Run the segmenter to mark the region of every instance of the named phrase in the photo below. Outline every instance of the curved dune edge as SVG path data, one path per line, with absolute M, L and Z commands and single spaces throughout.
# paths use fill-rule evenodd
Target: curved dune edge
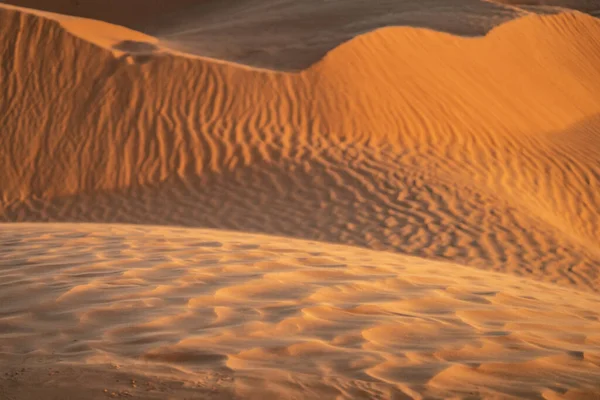
M 48 21 L 53 21 L 57 23 L 67 32 L 74 36 L 119 56 L 127 52 L 116 48 L 120 42 L 137 42 L 155 45 L 158 52 L 164 52 L 174 56 L 188 58 L 217 63 L 229 64 L 239 68 L 247 68 L 252 70 L 293 75 L 299 72 L 273 71 L 264 68 L 249 66 L 235 62 L 222 60 L 195 54 L 187 53 L 163 46 L 158 38 L 131 28 L 105 21 L 71 15 L 60 14 L 55 12 L 1 3 L 0 10 L 6 10 L 35 16 Z M 431 34 L 463 41 L 480 40 L 506 29 L 517 30 L 528 30 L 527 24 L 538 25 L 541 19 L 552 24 L 552 19 L 562 18 L 557 15 L 574 15 L 584 19 L 595 18 L 575 10 L 583 6 L 573 3 L 572 7 L 567 6 L 563 7 L 563 11 L 552 15 L 538 14 L 524 11 L 521 16 L 505 21 L 493 27 L 485 34 L 471 37 L 460 36 L 445 32 L 423 27 L 401 26 L 384 26 L 365 33 L 361 33 L 331 49 L 323 58 L 331 58 L 341 47 L 360 45 L 352 44 L 379 33 L 392 35 L 402 31 L 403 33 L 414 32 L 421 34 Z M 504 4 L 502 1 L 492 1 L 492 3 Z M 512 24 L 521 24 L 518 28 Z M 558 24 L 565 23 L 559 20 Z M 343 61 L 333 60 L 337 63 Z M 131 53 L 137 53 L 133 49 Z M 321 60 L 314 64 L 320 64 Z M 511 4 L 508 0 L 506 4 Z
M 118 45 L 123 42 L 142 43 L 154 46 L 158 44 L 158 39 L 138 31 L 122 26 L 98 20 L 56 13 L 52 12 L 6 4 L 0 4 L 0 12 L 4 11 L 20 13 L 30 15 L 59 24 L 62 29 L 78 38 L 95 45 L 102 49 L 110 51 L 114 56 L 118 57 L 128 52 L 118 49 Z
M 467 39 L 420 29 L 387 28 L 358 37 L 334 50 L 322 61 L 299 75 L 241 68 L 231 64 L 164 54 L 130 54 L 119 57 L 67 33 L 57 22 L 5 8 L 0 12 L 3 65 L 0 150 L 2 171 L 0 217 L 3 221 L 79 221 L 178 224 L 252 231 L 350 244 L 447 260 L 598 290 L 600 183 L 598 113 L 600 109 L 600 20 L 578 13 L 527 17 L 501 26 L 484 38 Z
M 337 45 L 350 39 L 358 32 L 367 32 L 382 26 L 410 26 L 427 28 L 463 36 L 481 36 L 499 24 L 532 12 L 545 14 L 573 9 L 593 13 L 595 7 L 588 1 L 557 0 L 548 5 L 549 1 L 499 2 L 484 0 L 467 0 L 431 1 L 426 4 L 418 1 L 393 2 L 385 0 L 376 7 L 364 2 L 353 2 L 352 7 L 339 0 L 324 2 L 317 0 L 303 1 L 302 6 L 270 0 L 258 3 L 252 0 L 218 2 L 178 0 L 168 2 L 131 0 L 125 2 L 112 0 L 76 2 L 69 0 L 55 0 L 51 2 L 36 0 L 4 0 L 4 2 L 31 8 L 105 21 L 135 29 L 160 38 L 163 45 L 200 55 L 268 68 L 299 71 L 312 64 Z M 256 34 L 267 31 L 276 33 L 272 35 Z M 267 8 L 276 11 L 266 13 Z M 301 25 L 307 29 L 295 29 Z
M 592 395 L 600 390 L 600 297 L 552 285 L 451 264 L 336 245 L 251 234 L 211 230 L 117 225 L 55 224 L 5 224 L 0 227 L 0 299 L 4 305 L 0 314 L 2 373 L 0 384 L 8 398 L 42 389 L 45 395 L 67 393 L 98 398 L 114 393 L 149 399 L 178 394 L 237 396 L 248 399 L 268 396 L 314 398 L 444 398 L 459 396 L 518 398 L 541 397 L 549 399 Z
M 504 5 L 517 6 L 523 6 L 534 7 L 538 6 L 545 7 L 554 7 L 564 9 L 578 9 L 576 10 L 592 13 L 597 12 L 600 8 L 599 4 L 586 0 L 491 0 L 492 2 Z

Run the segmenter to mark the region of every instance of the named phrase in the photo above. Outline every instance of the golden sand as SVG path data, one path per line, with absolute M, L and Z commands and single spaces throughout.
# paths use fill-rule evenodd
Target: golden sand
M 205 398 L 496 398 L 595 399 L 600 393 L 600 85 L 600 19 L 556 6 L 585 9 L 587 3 L 557 4 L 543 16 L 523 7 L 486 3 L 504 11 L 479 24 L 485 36 L 466 37 L 416 26 L 385 27 L 362 33 L 343 43 L 333 35 L 312 52 L 290 60 L 311 65 L 294 72 L 244 65 L 235 52 L 223 59 L 187 53 L 161 38 L 97 20 L 5 6 L 0 8 L 0 172 L 0 221 L 0 255 L 0 399 Z M 167 10 L 149 2 L 145 14 L 105 18 L 91 2 L 79 14 L 135 27 Z M 313 58 L 335 44 L 335 48 L 313 63 Z M 71 12 L 57 2 L 53 12 Z

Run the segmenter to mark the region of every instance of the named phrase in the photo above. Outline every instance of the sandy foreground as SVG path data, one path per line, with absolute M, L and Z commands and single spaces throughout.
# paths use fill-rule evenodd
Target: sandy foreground
M 1 233 L 1 328 L 2 335 L 0 393 L 5 398 L 92 398 L 117 397 L 154 398 L 318 398 L 400 398 L 499 397 L 592 398 L 600 389 L 600 297 L 594 294 L 452 264 L 323 243 L 213 230 L 115 225 L 21 224 L 3 226 Z
M 531 2 L 459 0 L 352 2 L 225 1 L 221 2 L 18 1 L 0 8 L 0 400 L 137 398 L 142 399 L 267 398 L 328 399 L 400 399 L 491 398 L 600 399 L 600 19 L 594 18 L 600 8 L 587 0 Z

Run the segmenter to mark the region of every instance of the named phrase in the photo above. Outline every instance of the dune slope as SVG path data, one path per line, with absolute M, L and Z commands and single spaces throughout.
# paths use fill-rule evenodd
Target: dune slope
M 0 394 L 7 398 L 98 399 L 116 397 L 151 399 L 180 398 L 339 398 L 428 398 L 591 398 L 600 391 L 600 299 L 597 295 L 485 271 L 382 252 L 274 237 L 210 230 L 113 225 L 0 224 L 0 363 Z
M 285 0 L 239 0 L 201 1 L 179 0 L 164 1 L 148 0 L 2 0 L 0 2 L 76 16 L 97 19 L 129 27 L 159 38 L 163 44 L 188 52 L 263 67 L 290 70 L 300 70 L 317 61 L 328 51 L 359 34 L 386 26 L 405 26 L 422 27 L 464 36 L 482 36 L 494 27 L 513 19 L 532 13 L 554 13 L 570 9 L 593 13 L 600 11 L 600 4 L 593 0 L 379 0 L 375 3 L 368 0 L 305 0 L 301 2 Z
M 363 5 L 346 5 L 339 21 L 349 29 L 323 39 L 290 62 L 311 60 L 311 65 L 295 73 L 265 69 L 179 52 L 162 38 L 104 22 L 7 6 L 0 9 L 0 223 L 0 247 L 0 399 L 217 398 L 401 399 L 494 398 L 594 399 L 600 391 L 600 105 L 600 20 L 579 12 L 558 13 L 557 2 L 458 2 L 445 12 L 470 21 L 487 35 L 469 38 L 413 27 L 388 27 L 358 35 L 365 27 L 381 24 L 382 7 L 365 16 L 363 25 L 352 22 Z M 296 1 L 269 3 L 272 14 L 246 9 L 252 1 L 214 3 L 251 23 L 257 16 L 281 23 L 294 16 L 323 25 L 340 2 L 320 2 L 320 19 L 306 19 Z M 128 26 L 145 25 L 164 12 L 211 8 L 208 3 L 152 2 Z M 401 2 L 407 21 L 431 20 L 412 1 Z M 316 60 L 309 58 L 345 37 L 354 37 Z M 568 3 L 592 13 L 583 1 Z M 83 4 L 92 13 L 100 2 Z M 529 14 L 530 6 L 549 15 Z M 284 45 L 290 37 L 272 35 Z
M 98 22 L 91 33 L 72 20 L 2 8 L 0 32 L 2 58 L 0 164 L 4 176 L 0 185 L 0 218 L 5 221 L 81 221 L 171 224 L 244 230 L 365 246 L 436 258 L 593 289 L 598 288 L 600 184 L 599 144 L 600 78 L 600 20 L 580 13 L 531 16 L 500 26 L 483 38 L 466 39 L 431 31 L 408 28 L 388 28 L 365 34 L 335 49 L 320 62 L 300 73 L 271 72 L 203 58 L 172 54 L 138 34 Z

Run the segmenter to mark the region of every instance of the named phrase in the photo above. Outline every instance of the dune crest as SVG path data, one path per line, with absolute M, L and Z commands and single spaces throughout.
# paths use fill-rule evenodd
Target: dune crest
M 301 73 L 273 72 L 167 53 L 116 55 L 70 34 L 58 22 L 16 10 L 0 10 L 3 101 L 0 105 L 4 134 L 0 137 L 2 180 L 0 186 L 1 218 L 6 221 L 82 221 L 179 224 L 289 235 L 397 251 L 534 276 L 541 279 L 591 288 L 598 288 L 600 183 L 598 119 L 600 108 L 600 20 L 578 13 L 526 17 L 504 25 L 482 38 L 468 39 L 415 28 L 388 28 L 362 35 L 332 51 L 325 59 Z M 585 141 L 571 140 L 569 152 L 563 144 L 566 134 L 582 124 L 588 126 Z
M 305 0 L 301 3 L 277 0 L 232 0 L 210 1 L 173 0 L 168 2 L 151 0 L 88 0 L 84 1 L 62 0 L 2 0 L 6 3 L 81 17 L 97 19 L 128 27 L 159 38 L 163 45 L 190 53 L 266 68 L 299 71 L 320 59 L 328 51 L 358 34 L 371 31 L 384 26 L 407 26 L 431 29 L 463 36 L 482 36 L 498 25 L 531 13 L 545 14 L 571 10 L 585 11 L 593 15 L 599 11 L 597 2 L 588 0 L 501 1 L 485 0 L 377 0 L 377 5 L 365 0 L 355 0 L 350 4 L 345 0 Z
M 171 35 L 153 36 L 110 23 L 9 6 L 0 7 L 0 399 L 81 398 L 88 400 L 127 397 L 149 400 L 191 398 L 423 399 L 452 398 L 596 398 L 600 385 L 600 20 L 580 12 L 561 12 L 558 2 L 464 0 L 420 2 L 382 0 L 377 8 L 334 0 L 313 7 L 291 1 L 151 2 L 138 14 L 114 16 L 130 27 L 161 20 L 159 12 L 232 11 L 228 34 L 242 37 L 218 59 L 179 52 L 169 45 L 201 26 L 218 38 L 224 31 L 216 14 L 206 13 L 207 26 L 192 18 Z M 289 62 L 310 65 L 295 72 L 257 68 L 227 60 L 253 60 L 252 47 L 235 49 L 257 21 L 271 27 L 306 20 L 295 35 L 315 34 L 332 15 L 339 15 L 331 34 L 295 44 Z M 268 60 L 288 51 L 290 37 L 268 29 L 270 37 L 256 38 Z M 84 4 L 56 1 L 54 11 L 78 8 L 81 15 L 111 15 L 95 0 Z M 390 17 L 415 25 L 367 29 L 385 23 Z M 573 6 L 593 14 L 585 1 L 567 0 Z M 39 0 L 14 0 L 19 4 L 32 4 Z

